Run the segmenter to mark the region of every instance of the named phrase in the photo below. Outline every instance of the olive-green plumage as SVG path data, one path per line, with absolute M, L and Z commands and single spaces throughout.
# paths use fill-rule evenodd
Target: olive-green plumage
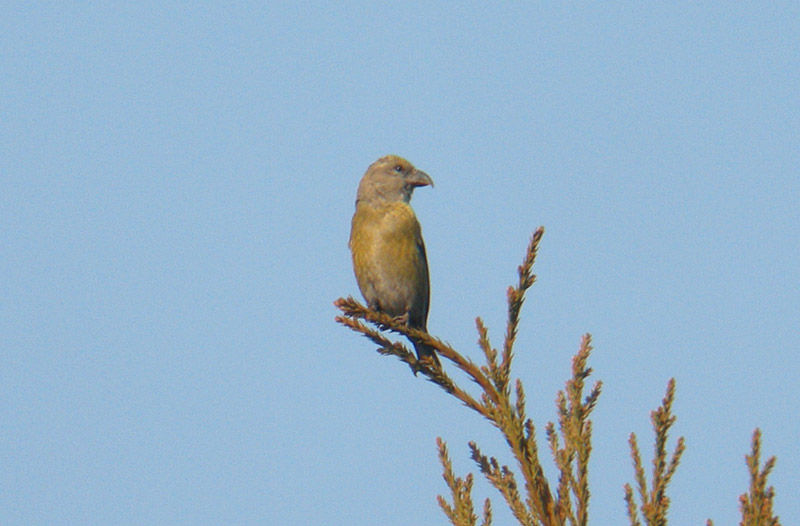
M 369 307 L 404 320 L 411 327 L 425 331 L 429 307 L 429 276 L 425 248 L 419 223 L 409 203 L 415 187 L 433 185 L 431 178 L 401 157 L 390 155 L 379 159 L 368 168 L 359 185 L 349 244 L 352 254 L 354 270 L 359 287 Z M 438 364 L 435 352 L 427 346 L 413 342 L 419 359 L 429 357 Z

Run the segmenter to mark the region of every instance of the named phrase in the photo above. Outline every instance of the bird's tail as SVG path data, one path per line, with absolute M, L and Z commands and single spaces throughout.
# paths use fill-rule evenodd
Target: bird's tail
M 422 361 L 433 361 L 437 367 L 441 368 L 441 363 L 435 351 L 431 346 L 421 343 L 417 342 L 413 342 L 418 359 Z

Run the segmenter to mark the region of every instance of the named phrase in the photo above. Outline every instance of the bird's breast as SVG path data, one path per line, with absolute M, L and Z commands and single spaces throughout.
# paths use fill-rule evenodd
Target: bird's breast
M 410 308 L 420 287 L 424 286 L 427 294 L 427 264 L 425 260 L 420 227 L 411 207 L 404 203 L 393 203 L 382 207 L 366 206 L 358 206 L 354 215 L 350 241 L 355 273 L 359 286 L 368 302 L 380 304 L 386 312 L 395 315 L 401 315 Z

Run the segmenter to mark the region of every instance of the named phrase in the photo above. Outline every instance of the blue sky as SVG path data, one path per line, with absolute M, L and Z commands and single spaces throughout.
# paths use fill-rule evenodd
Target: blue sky
M 686 436 L 688 449 L 671 487 L 671 524 L 738 524 L 738 498 L 748 484 L 743 458 L 755 426 L 764 432 L 764 456 L 775 455 L 776 510 L 785 525 L 800 523 L 799 409 L 800 260 L 800 8 L 792 2 L 555 4 L 417 3 L 282 4 L 141 2 L 126 4 L 13 3 L 0 19 L 0 218 L 0 274 L 0 523 L 16 524 L 447 524 L 434 499 L 446 491 L 434 450 L 437 435 L 447 440 L 458 472 L 475 471 L 465 443 L 475 439 L 485 452 L 511 462 L 494 429 L 398 362 L 378 356 L 370 343 L 334 323 L 336 297 L 358 294 L 346 245 L 357 182 L 369 163 L 388 152 L 404 156 L 433 177 L 436 187 L 417 190 L 413 202 L 427 242 L 432 284 L 429 331 L 476 358 L 474 316 L 483 316 L 498 346 L 504 329 L 505 293 L 534 228 L 547 228 L 521 325 L 515 371 L 527 387 L 529 410 L 540 428 L 555 417 L 553 402 L 584 332 L 594 335 L 593 368 L 605 387 L 596 410 L 590 517 L 593 524 L 625 524 L 622 484 L 633 480 L 626 439 L 633 430 L 650 459 L 649 412 L 659 404 L 669 377 L 677 380 L 675 437 Z M 493 498 L 498 523 L 508 523 L 500 497 L 479 480 L 474 496 Z

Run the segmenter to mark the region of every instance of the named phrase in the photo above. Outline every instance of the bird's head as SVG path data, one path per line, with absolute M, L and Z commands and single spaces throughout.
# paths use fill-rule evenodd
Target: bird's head
M 415 188 L 421 186 L 433 186 L 433 181 L 426 173 L 417 169 L 408 161 L 400 156 L 388 155 L 379 159 L 369 166 L 359 185 L 356 202 L 373 203 L 402 201 L 408 203 Z

